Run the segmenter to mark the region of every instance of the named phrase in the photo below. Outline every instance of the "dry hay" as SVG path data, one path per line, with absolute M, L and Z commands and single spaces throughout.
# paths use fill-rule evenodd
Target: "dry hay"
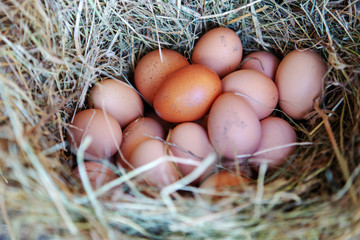
M 159 1 L 37 0 L 2 0 L 0 4 L 0 184 L 0 239 L 136 239 L 140 238 L 167 239 L 358 239 L 360 235 L 360 209 L 359 205 L 360 177 L 360 136 L 359 132 L 360 114 L 359 78 L 360 68 L 360 0 L 320 1 L 311 0 L 301 1 L 290 0 L 282 1 Z M 307 121 L 294 122 L 300 141 L 311 143 L 299 146 L 285 167 L 265 177 L 263 171 L 249 188 L 241 193 L 231 192 L 219 202 L 212 204 L 202 201 L 194 188 L 186 187 L 185 191 L 194 192 L 195 198 L 177 194 L 172 199 L 164 192 L 154 199 L 144 195 L 124 175 L 95 193 L 89 190 L 84 195 L 69 173 L 76 160 L 67 150 L 65 135 L 67 126 L 75 111 L 83 109 L 86 95 L 91 85 L 105 76 L 131 82 L 133 69 L 140 57 L 152 49 L 160 47 L 174 49 L 189 58 L 196 39 L 214 26 L 226 26 L 236 31 L 242 39 L 245 52 L 261 49 L 268 50 L 281 57 L 295 48 L 310 48 L 319 52 L 329 63 L 329 78 L 317 108 Z M 115 187 L 110 195 L 108 189 Z

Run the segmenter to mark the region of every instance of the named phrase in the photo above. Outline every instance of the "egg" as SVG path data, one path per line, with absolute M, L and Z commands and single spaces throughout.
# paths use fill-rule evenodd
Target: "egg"
M 271 114 L 275 108 L 278 102 L 278 92 L 277 88 L 275 84 L 268 76 L 261 72 L 255 70 L 249 69 L 239 70 L 231 73 L 222 79 L 222 88 L 223 92 L 232 92 L 241 94 L 245 99 L 253 108 L 258 115 L 259 119 L 263 119 Z
M 106 183 L 111 181 L 117 178 L 118 176 L 115 172 L 108 167 L 103 164 L 96 162 L 91 161 L 87 161 L 85 162 L 84 163 L 85 171 L 89 179 L 91 185 L 93 189 L 97 189 L 99 188 Z M 73 176 L 77 179 L 81 180 L 79 169 L 77 166 L 72 172 Z
M 141 143 L 135 150 L 131 156 L 130 163 L 136 168 L 143 166 L 152 162 L 162 157 L 168 156 L 166 152 L 166 146 L 163 142 L 154 139 L 150 139 Z M 166 161 L 161 163 L 155 167 L 145 172 L 138 177 L 145 178 L 148 183 L 153 186 L 160 188 L 160 189 L 173 183 L 179 180 L 179 175 L 176 168 L 174 162 Z
M 155 137 L 164 138 L 165 136 L 164 131 L 160 123 L 152 118 L 146 117 L 142 117 L 137 119 L 131 123 L 124 129 L 123 134 L 123 139 L 120 148 L 122 154 L 125 160 L 122 159 L 120 154 L 116 154 L 116 159 L 123 167 L 127 168 L 131 168 L 128 163 L 134 150 L 136 149 L 138 145 L 147 140 L 151 139 L 151 137 Z
M 174 156 L 182 158 L 188 158 L 196 161 L 200 163 L 205 158 L 214 151 L 212 147 L 206 131 L 202 126 L 196 123 L 192 122 L 186 122 L 178 125 L 171 131 L 170 139 L 169 140 L 170 148 Z M 192 172 L 197 166 L 194 165 L 178 163 L 178 167 L 183 176 L 185 176 Z M 199 182 L 202 176 L 206 175 L 216 166 L 210 166 L 198 179 L 193 182 L 195 184 Z
M 177 52 L 172 50 L 166 49 L 161 49 L 162 59 L 160 57 L 160 52 L 158 49 L 150 52 L 141 58 L 136 67 L 134 73 L 134 78 L 135 86 L 147 101 L 152 104 L 156 93 L 163 80 L 172 72 L 182 67 L 189 65 L 188 60 L 184 56 Z
M 290 117 L 294 119 L 301 119 L 305 117 L 305 115 L 313 110 L 314 100 L 322 95 L 322 88 L 323 84 L 326 80 L 327 67 L 321 56 L 316 52 L 308 50 L 294 50 L 286 55 L 279 65 L 276 75 L 275 80 L 279 93 L 279 105 L 282 111 Z
M 88 100 L 90 106 L 97 109 L 101 109 L 111 114 L 119 123 L 121 127 L 125 127 L 129 123 L 139 117 L 143 115 L 144 109 L 143 103 L 141 98 L 134 88 L 127 84 L 123 82 L 112 79 L 107 79 L 99 82 L 92 88 L 90 92 L 90 96 Z
M 243 50 L 241 41 L 237 34 L 232 30 L 228 28 L 223 27 L 219 27 L 211 30 L 204 34 L 198 41 L 195 45 L 192 55 L 192 63 L 197 64 L 202 64 L 207 66 L 214 70 L 220 77 L 224 76 L 235 70 L 241 62 L 242 58 L 242 52 Z
M 243 174 L 238 175 L 238 174 L 227 171 L 220 171 L 211 175 L 202 182 L 199 189 L 204 190 L 209 193 L 200 195 L 206 200 L 217 200 L 221 199 L 221 194 L 223 194 L 226 190 L 230 191 L 235 189 L 239 191 L 243 190 L 248 184 L 249 180 L 247 176 Z
M 270 79 L 274 80 L 275 78 L 276 71 L 280 62 L 279 58 L 272 54 L 272 53 L 264 51 L 256 51 L 258 52 L 253 52 L 246 56 L 242 63 L 240 67 L 240 70 L 247 69 L 251 69 L 259 71 L 267 75 Z
M 97 109 L 89 109 L 78 112 L 75 116 L 72 123 L 69 128 L 68 138 L 72 147 L 72 151 L 76 153 L 77 150 L 81 144 L 85 137 L 91 137 L 92 141 L 88 147 L 85 151 L 85 158 L 91 160 L 97 160 L 101 159 L 108 158 L 115 154 L 119 148 L 122 140 L 122 130 L 119 124 L 116 119 L 109 114 L 101 110 Z
M 209 68 L 203 65 L 196 64 L 192 65 L 186 66 L 177 70 L 172 73 L 164 80 L 155 96 L 154 103 L 154 108 L 158 116 L 167 121 L 177 123 L 189 121 L 193 121 L 199 119 L 207 113 L 216 97 L 221 94 L 221 81 L 217 74 Z
M 244 98 L 233 93 L 224 93 L 217 98 L 213 104 L 209 113 L 208 124 L 208 130 L 209 138 L 216 151 L 225 157 L 231 159 L 235 159 L 237 155 L 251 154 L 255 152 L 259 145 L 261 138 L 261 126 L 257 114 Z
M 288 122 L 281 118 L 275 117 L 268 117 L 260 122 L 262 127 L 262 134 L 260 143 L 258 148 L 256 152 L 261 154 L 256 154 L 248 161 L 255 167 L 259 166 L 262 162 L 266 162 L 271 168 L 277 167 L 285 163 L 287 157 L 292 154 L 296 146 L 283 147 L 289 144 L 296 143 L 297 141 L 296 136 L 296 132 Z

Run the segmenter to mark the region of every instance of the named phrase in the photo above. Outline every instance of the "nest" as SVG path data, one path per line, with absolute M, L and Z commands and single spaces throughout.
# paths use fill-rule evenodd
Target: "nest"
M 191 239 L 358 239 L 360 235 L 360 209 L 359 205 L 360 183 L 360 86 L 359 82 L 360 64 L 360 1 L 275 1 L 271 0 L 237 1 L 90 1 L 82 0 L 74 1 L 2 0 L 0 4 L 0 217 L 0 239 L 9 239 Z M 70 172 L 78 160 L 69 152 L 65 136 L 69 122 L 75 112 L 85 108 L 85 101 L 88 91 L 95 82 L 108 77 L 132 83 L 134 67 L 141 57 L 152 49 L 161 48 L 173 49 L 190 58 L 195 41 L 210 28 L 224 26 L 234 29 L 242 41 L 245 53 L 255 50 L 268 50 L 281 58 L 295 48 L 308 48 L 319 52 L 328 63 L 329 71 L 323 94 L 314 110 L 306 120 L 292 122 L 301 143 L 286 165 L 270 174 L 261 171 L 257 179 L 244 191 L 229 191 L 220 201 L 209 203 L 197 197 L 195 188 L 183 187 L 183 191 L 193 193 L 162 192 L 153 198 L 136 192 L 125 174 L 97 191 L 83 191 Z

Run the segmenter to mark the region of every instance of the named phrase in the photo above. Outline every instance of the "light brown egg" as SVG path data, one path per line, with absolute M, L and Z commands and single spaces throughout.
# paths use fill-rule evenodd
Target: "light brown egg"
M 149 140 L 153 137 L 159 137 L 163 139 L 165 136 L 163 128 L 159 122 L 151 118 L 146 117 L 142 117 L 137 119 L 131 123 L 124 129 L 123 134 L 123 138 L 122 143 L 120 147 L 122 153 L 126 161 L 122 160 L 120 154 L 116 154 L 116 159 L 122 166 L 128 168 L 132 168 L 127 163 L 130 159 L 133 152 L 137 147 L 138 145 L 147 140 Z
M 143 142 L 136 148 L 131 157 L 130 163 L 136 168 L 143 166 L 156 160 L 162 157 L 167 156 L 165 144 L 158 140 L 151 139 Z M 147 171 L 139 176 L 141 178 L 145 178 L 148 183 L 161 189 L 162 188 L 175 182 L 179 179 L 179 175 L 177 171 L 174 162 L 166 161 L 161 163 L 155 167 Z
M 280 62 L 279 58 L 272 54 L 272 53 L 264 51 L 259 51 L 257 52 L 253 52 L 246 56 L 243 60 L 243 62 L 240 67 L 240 70 L 247 69 L 251 69 L 259 71 L 267 75 L 270 79 L 274 80 L 275 78 L 276 71 Z
M 265 74 L 255 70 L 249 69 L 239 70 L 231 73 L 222 79 L 222 88 L 223 92 L 232 92 L 241 94 L 245 99 L 253 108 L 258 115 L 259 119 L 263 119 L 271 114 L 275 108 L 278 102 L 278 91 L 276 86 L 274 82 Z
M 326 79 L 327 67 L 322 58 L 318 53 L 308 50 L 294 50 L 285 56 L 278 68 L 276 75 L 275 80 L 279 93 L 279 103 L 281 110 L 285 112 L 290 117 L 294 119 L 301 119 L 305 117 L 305 115 L 313 110 L 314 100 L 320 96 L 322 92 L 322 88 L 323 84 Z
M 121 127 L 125 127 L 129 123 L 139 117 L 143 115 L 144 108 L 143 103 L 141 98 L 134 88 L 127 84 L 113 79 L 107 79 L 99 82 L 90 90 L 89 106 L 97 109 L 101 109 L 111 114 L 119 123 Z
M 117 178 L 118 176 L 117 174 L 108 167 L 103 164 L 97 162 L 89 161 L 85 161 L 84 164 L 85 170 L 88 177 L 91 185 L 93 189 L 97 189 L 99 188 L 106 183 L 111 181 Z M 81 179 L 80 174 L 78 167 L 76 167 L 73 171 L 73 176 L 79 180 Z
M 295 150 L 295 146 L 284 147 L 288 144 L 295 143 L 297 142 L 296 135 L 295 131 L 289 123 L 283 119 L 276 117 L 269 117 L 261 121 L 262 131 L 262 135 L 260 143 L 258 148 L 256 152 L 264 152 L 260 154 L 257 154 L 250 159 L 251 164 L 257 168 L 262 162 L 266 162 L 271 167 L 277 167 L 283 164 L 288 156 Z
M 175 51 L 167 49 L 162 49 L 161 51 L 163 59 L 161 60 L 160 56 L 160 52 L 158 49 L 150 52 L 141 58 L 137 65 L 135 69 L 134 76 L 135 86 L 143 96 L 148 101 L 152 104 L 154 100 L 155 95 L 159 87 L 165 78 L 172 72 L 182 67 L 189 65 L 189 63 L 185 57 L 179 53 Z
M 244 98 L 233 93 L 224 93 L 217 98 L 211 108 L 208 120 L 208 132 L 210 140 L 215 150 L 226 158 L 233 159 L 238 155 L 251 154 L 255 152 L 259 145 L 261 138 L 261 126 L 257 115 L 253 109 Z
M 226 171 L 220 171 L 211 175 L 202 182 L 200 186 L 200 189 L 205 190 L 209 192 L 209 194 L 203 194 L 201 195 L 204 199 L 209 200 L 217 200 L 221 199 L 221 195 L 224 191 L 228 191 L 235 190 L 240 191 L 244 189 L 248 184 L 249 180 L 247 176 L 242 174 L 238 175 L 235 173 L 230 172 Z M 214 193 L 219 194 L 218 196 L 214 195 Z
M 199 119 L 207 113 L 216 97 L 221 94 L 221 81 L 217 74 L 213 70 L 203 65 L 197 64 L 195 65 L 190 65 L 179 69 L 170 74 L 164 81 L 158 90 L 154 100 L 154 108 L 158 116 L 167 121 L 177 123 L 189 121 L 193 121 Z
M 177 125 L 171 132 L 169 143 L 174 144 L 177 146 L 169 146 L 174 156 L 182 158 L 187 158 L 200 162 L 207 156 L 215 150 L 212 147 L 206 131 L 202 126 L 196 123 L 192 122 L 187 122 Z M 192 172 L 197 166 L 186 164 L 178 163 L 179 169 L 183 176 L 185 176 Z M 198 179 L 194 181 L 194 184 L 198 183 L 202 177 L 208 174 L 216 166 L 210 166 Z
M 223 27 L 219 27 L 211 30 L 204 34 L 198 41 L 195 46 L 193 50 L 192 57 L 192 62 L 195 64 L 202 64 L 207 66 L 214 70 L 220 77 L 224 76 L 235 70 L 240 63 L 242 58 L 242 54 L 243 50 L 241 41 L 237 34 L 232 30 L 228 28 Z
M 122 131 L 120 126 L 116 119 L 109 114 L 101 110 L 97 109 L 88 109 L 77 113 L 75 116 L 73 121 L 69 127 L 69 131 L 68 138 L 72 147 L 72 149 L 75 153 L 84 139 L 89 136 L 92 138 L 92 142 L 86 150 L 85 153 L 85 158 L 91 160 L 97 160 L 101 159 L 108 158 L 115 154 L 120 146 L 122 139 Z

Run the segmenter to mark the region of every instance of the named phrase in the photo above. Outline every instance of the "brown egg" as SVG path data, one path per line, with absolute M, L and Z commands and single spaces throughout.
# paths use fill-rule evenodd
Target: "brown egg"
M 192 57 L 192 62 L 195 64 L 202 64 L 207 66 L 214 70 L 220 77 L 224 76 L 235 70 L 240 63 L 242 58 L 242 52 L 243 50 L 241 41 L 237 34 L 233 30 L 223 27 L 219 27 L 209 31 L 202 36 L 196 44 L 193 50 Z
M 285 161 L 288 156 L 294 151 L 295 147 L 296 146 L 282 147 L 288 144 L 295 143 L 297 142 L 296 138 L 296 134 L 294 130 L 288 122 L 280 118 L 276 117 L 269 117 L 261 121 L 262 131 L 262 137 L 258 148 L 256 152 L 258 152 L 261 154 L 256 154 L 248 161 L 257 168 L 262 162 L 266 162 L 271 167 L 276 167 L 282 165 Z
M 275 78 L 276 71 L 280 62 L 280 60 L 274 55 L 268 52 L 264 51 L 257 51 L 259 52 L 254 52 L 247 55 L 240 67 L 240 70 L 247 69 L 251 69 L 259 71 L 267 75 L 270 79 L 274 80 Z
M 91 160 L 97 160 L 101 159 L 108 158 L 115 154 L 120 146 L 122 139 L 122 131 L 119 124 L 115 118 L 103 111 L 98 109 L 88 109 L 77 113 L 74 118 L 73 122 L 69 127 L 69 131 L 68 138 L 71 143 L 72 149 L 75 153 L 84 139 L 89 136 L 92 138 L 92 142 L 86 150 L 85 158 Z
M 111 114 L 119 123 L 121 127 L 125 127 L 129 123 L 139 117 L 143 115 L 144 108 L 143 103 L 141 98 L 134 88 L 127 84 L 123 82 L 112 79 L 106 79 L 105 81 L 99 82 L 92 88 L 90 92 L 89 105 L 94 108 L 103 110 Z
M 242 191 L 247 184 L 248 186 L 249 180 L 246 175 L 240 174 L 242 175 L 238 175 L 234 173 L 226 171 L 220 171 L 211 175 L 207 178 L 204 181 L 200 186 L 200 189 L 205 190 L 213 192 L 216 192 L 221 195 L 222 192 L 226 191 L 235 190 Z M 217 200 L 221 199 L 221 196 L 211 195 L 211 193 L 209 192 L 209 194 L 203 194 L 201 195 L 204 199 L 209 200 Z
M 106 183 L 111 181 L 117 178 L 118 176 L 116 173 L 109 168 L 103 164 L 97 162 L 87 161 L 84 164 L 85 170 L 88 177 L 91 185 L 93 189 L 97 189 L 99 188 Z M 81 180 L 80 173 L 78 167 L 76 167 L 72 172 L 74 177 L 80 180 Z
M 214 151 L 212 147 L 206 131 L 202 126 L 196 123 L 192 122 L 186 122 L 178 125 L 173 129 L 170 136 L 169 143 L 177 145 L 175 146 L 170 146 L 171 151 L 176 157 L 192 159 L 201 163 L 201 161 Z M 179 169 L 183 176 L 185 176 L 192 172 L 197 166 L 186 164 L 178 163 Z M 208 174 L 216 166 L 210 166 L 198 179 L 194 181 L 194 184 L 198 183 L 203 176 Z
M 182 67 L 189 65 L 189 63 L 185 57 L 179 53 L 175 51 L 167 49 L 161 49 L 163 60 L 161 60 L 160 56 L 160 52 L 158 49 L 150 52 L 140 59 L 135 69 L 134 78 L 136 87 L 146 100 L 152 104 L 156 93 L 163 80 L 172 72 Z
M 278 91 L 276 86 L 274 82 L 266 75 L 258 71 L 250 69 L 244 69 L 246 70 L 241 70 L 231 73 L 222 79 L 222 88 L 223 92 L 232 92 L 241 94 L 245 99 L 253 108 L 258 115 L 259 119 L 263 119 L 271 114 L 275 108 L 278 102 Z
M 158 116 L 167 121 L 177 123 L 189 121 L 193 121 L 199 119 L 206 114 L 215 99 L 221 92 L 221 82 L 217 74 L 212 70 L 205 66 L 198 64 L 194 65 L 190 65 L 177 70 L 169 75 L 164 81 L 160 87 L 154 99 L 154 107 Z
M 159 122 L 151 118 L 146 117 L 142 117 L 137 119 L 126 127 L 123 132 L 123 138 L 122 143 L 120 147 L 122 153 L 126 161 L 122 160 L 119 154 L 116 155 L 116 159 L 122 166 L 128 168 L 132 168 L 127 163 L 130 159 L 133 152 L 137 147 L 138 145 L 147 140 L 151 139 L 151 137 L 157 137 L 164 138 L 165 136 L 163 128 Z
M 143 142 L 136 148 L 131 157 L 130 163 L 136 168 L 143 166 L 156 160 L 167 155 L 166 151 L 165 144 L 158 140 L 151 139 Z M 145 178 L 148 182 L 148 183 L 161 189 L 162 188 L 175 182 L 179 179 L 179 175 L 173 162 L 166 161 L 161 163 L 155 167 L 147 171 L 138 177 Z
M 211 143 L 218 153 L 229 159 L 233 159 L 238 155 L 251 154 L 255 152 L 259 145 L 261 138 L 261 126 L 257 115 L 253 109 L 244 98 L 233 93 L 224 93 L 217 98 L 211 108 L 208 120 L 208 132 Z
M 320 55 L 318 53 L 308 50 L 294 50 L 285 56 L 285 58 L 281 61 L 276 74 L 275 80 L 279 93 L 279 104 L 281 109 L 290 117 L 296 119 L 301 119 L 305 117 L 305 115 L 313 110 L 314 100 L 321 95 L 323 83 L 326 79 L 327 67 Z

